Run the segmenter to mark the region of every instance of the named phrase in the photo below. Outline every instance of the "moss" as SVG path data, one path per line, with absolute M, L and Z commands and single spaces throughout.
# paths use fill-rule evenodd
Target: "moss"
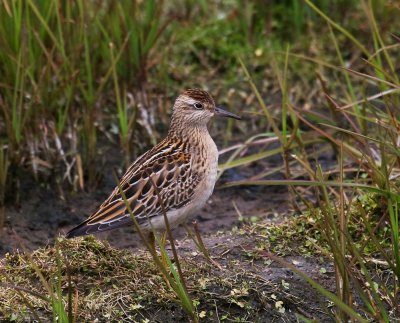
M 306 211 L 299 215 L 286 220 L 279 224 L 261 223 L 257 223 L 244 228 L 241 233 L 245 234 L 255 231 L 257 234 L 257 247 L 261 250 L 268 250 L 278 255 L 300 255 L 309 257 L 314 256 L 324 256 L 332 254 L 325 238 L 325 219 L 323 214 L 319 208 L 314 208 Z M 365 194 L 359 196 L 353 203 L 347 215 L 349 220 L 347 224 L 347 230 L 352 240 L 358 248 L 362 248 L 362 254 L 366 256 L 373 256 L 379 253 L 379 248 L 390 248 L 391 244 L 390 235 L 390 230 L 386 221 L 379 224 L 383 213 L 381 209 L 378 196 L 374 194 Z M 381 244 L 378 246 L 371 238 L 371 234 L 369 230 L 372 230 L 377 240 Z

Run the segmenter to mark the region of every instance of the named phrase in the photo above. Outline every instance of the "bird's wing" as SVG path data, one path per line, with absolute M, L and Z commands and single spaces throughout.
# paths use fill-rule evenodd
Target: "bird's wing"
M 95 213 L 82 223 L 67 233 L 67 237 L 74 237 L 108 230 L 123 226 L 132 222 L 123 197 L 120 190 L 122 190 L 137 221 L 140 224 L 155 216 L 163 214 L 162 204 L 166 212 L 173 209 L 179 208 L 189 203 L 196 187 L 201 179 L 201 174 L 194 171 L 191 166 L 192 160 L 192 155 L 186 151 L 183 143 L 166 141 L 161 143 L 138 159 L 127 171 L 120 181 L 119 185 Z

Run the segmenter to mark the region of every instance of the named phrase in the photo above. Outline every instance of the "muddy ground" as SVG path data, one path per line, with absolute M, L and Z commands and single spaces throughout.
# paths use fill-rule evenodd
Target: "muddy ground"
M 0 258 L 6 253 L 20 247 L 21 242 L 29 251 L 53 243 L 57 236 L 63 235 L 70 229 L 82 221 L 101 204 L 114 187 L 113 178 L 106 178 L 96 191 L 82 192 L 72 195 L 66 195 L 64 201 L 53 191 L 39 187 L 34 183 L 29 187 L 23 189 L 22 201 L 20 207 L 9 205 L 6 209 L 6 222 L 4 230 L 0 233 Z M 283 187 L 251 188 L 235 188 L 217 189 L 204 208 L 190 221 L 196 221 L 201 232 L 207 234 L 228 230 L 235 226 L 240 226 L 239 216 L 234 207 L 234 202 L 245 219 L 279 221 L 290 212 L 287 202 L 287 189 Z M 109 241 L 112 246 L 120 248 L 134 248 L 138 246 L 138 237 L 133 234 L 133 229 L 128 227 L 98 234 L 96 236 L 100 239 Z M 184 228 L 176 228 L 175 235 L 178 239 L 186 235 Z M 229 171 L 221 180 L 220 183 L 229 179 Z

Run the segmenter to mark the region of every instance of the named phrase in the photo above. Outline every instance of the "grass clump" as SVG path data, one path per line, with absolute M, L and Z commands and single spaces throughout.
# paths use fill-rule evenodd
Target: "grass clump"
M 99 317 L 117 319 L 123 317 L 124 313 L 121 308 L 132 312 L 128 316 L 136 314 L 135 306 L 141 308 L 141 303 L 146 303 L 151 307 L 160 298 L 164 299 L 167 307 L 173 301 L 174 297 L 165 285 L 149 255 L 142 252 L 136 256 L 127 251 L 117 250 L 92 238 L 87 238 L 83 240 L 60 240 L 57 244 L 65 262 L 61 268 L 62 284 L 64 295 L 67 289 L 67 267 L 71 276 L 72 288 L 78 292 L 78 321 L 89 321 Z M 32 262 L 24 253 L 18 253 L 11 255 L 7 255 L 2 265 L 2 272 L 7 274 L 16 286 L 22 286 L 31 291 L 35 291 L 40 294 L 46 294 L 46 290 L 37 278 L 37 274 L 31 263 L 35 263 L 46 280 L 59 275 L 59 269 L 56 262 L 57 256 L 55 246 L 44 249 L 38 250 L 31 255 Z M 23 299 L 16 297 L 16 289 L 2 286 L 1 291 L 2 307 L 0 311 L 8 317 L 17 315 L 15 308 L 26 309 L 21 311 L 21 321 L 32 315 Z M 34 310 L 43 320 L 47 319 L 52 310 L 50 304 L 29 294 L 27 298 Z
M 8 254 L 1 262 L 0 309 L 0 318 L 23 322 L 36 317 L 47 322 L 55 308 L 41 296 L 48 296 L 48 291 L 38 280 L 37 268 L 47 281 L 58 279 L 64 307 L 68 307 L 68 291 L 72 289 L 74 308 L 73 314 L 75 321 L 111 320 L 148 320 L 155 322 L 178 320 L 187 321 L 186 314 L 178 304 L 176 296 L 165 283 L 153 261 L 150 254 L 142 251 L 117 250 L 104 243 L 98 241 L 92 237 L 72 240 L 59 239 L 57 246 L 39 249 L 29 256 L 23 253 Z M 280 279 L 276 282 L 271 281 L 267 284 L 268 279 L 245 261 L 240 261 L 244 255 L 240 253 L 235 258 L 223 262 L 224 270 L 218 269 L 207 262 L 186 255 L 181 258 L 182 269 L 197 314 L 202 321 L 212 322 L 216 320 L 250 320 L 255 317 L 262 319 L 285 317 L 293 319 L 301 301 L 282 286 Z M 276 301 L 286 305 L 287 313 L 282 309 L 283 305 L 275 307 Z M 61 264 L 57 264 L 57 251 L 61 256 Z
M 321 225 L 324 218 L 321 210 L 316 206 L 314 209 L 306 210 L 299 215 L 295 215 L 278 224 L 258 223 L 254 224 L 249 227 L 245 227 L 241 232 L 245 234 L 250 231 L 254 230 L 259 237 L 258 241 L 260 250 L 268 250 L 279 256 L 300 255 L 307 257 L 321 256 L 330 258 L 331 252 L 324 235 L 324 227 Z M 351 208 L 347 230 L 354 243 L 366 257 L 370 257 L 370 260 L 377 256 L 376 260 L 383 260 L 379 252 L 383 249 L 390 249 L 391 245 L 391 232 L 381 219 L 382 209 L 380 204 L 381 198 L 375 194 L 366 194 L 360 196 Z M 371 231 L 375 236 L 376 240 L 380 242 L 377 246 L 375 241 L 371 240 Z

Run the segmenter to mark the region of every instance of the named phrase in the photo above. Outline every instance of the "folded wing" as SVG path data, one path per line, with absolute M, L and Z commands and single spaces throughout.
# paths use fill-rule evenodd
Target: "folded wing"
M 162 215 L 162 204 L 167 212 L 174 209 L 179 208 L 189 203 L 196 187 L 200 181 L 201 174 L 195 173 L 191 167 L 192 157 L 190 153 L 184 149 L 185 144 L 175 141 L 173 142 L 162 142 L 140 158 L 130 167 L 122 178 L 119 184 L 108 198 L 93 215 L 66 234 L 68 238 L 105 231 L 130 224 L 132 220 L 121 192 L 121 189 L 137 221 L 140 225 L 154 217 Z

